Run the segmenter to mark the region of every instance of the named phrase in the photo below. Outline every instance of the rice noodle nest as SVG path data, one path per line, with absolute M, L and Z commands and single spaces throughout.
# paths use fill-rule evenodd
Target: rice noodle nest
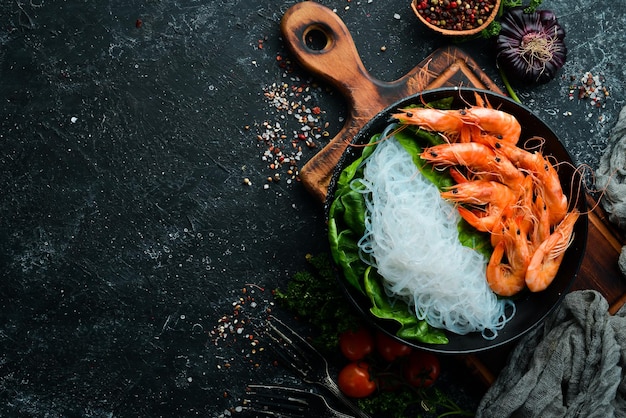
M 403 300 L 414 310 L 417 317 L 434 327 L 444 329 L 463 335 L 472 332 L 481 332 L 486 339 L 493 339 L 514 314 L 515 306 L 511 300 L 498 298 L 490 289 L 485 277 L 487 260 L 482 254 L 461 244 L 459 240 L 457 227 L 460 217 L 454 205 L 441 198 L 439 190 L 433 183 L 424 177 L 414 164 L 410 155 L 392 135 L 390 125 L 381 137 L 385 138 L 365 161 L 363 178 L 353 180 L 353 188 L 363 193 L 366 205 L 365 232 L 358 244 L 363 262 L 373 266 L 384 279 L 384 289 L 389 296 Z

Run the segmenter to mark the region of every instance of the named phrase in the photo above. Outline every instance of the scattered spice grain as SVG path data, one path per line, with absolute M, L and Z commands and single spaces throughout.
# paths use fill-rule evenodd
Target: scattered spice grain
M 608 87 L 604 85 L 605 79 L 603 75 L 599 74 L 594 74 L 588 70 L 581 77 L 573 76 L 570 77 L 571 83 L 568 96 L 570 100 L 578 99 L 579 100 L 588 100 L 591 106 L 597 108 L 601 108 L 605 107 L 605 103 L 610 95 Z
M 314 150 L 318 148 L 318 142 L 327 140 L 330 135 L 327 129 L 330 124 L 323 120 L 325 112 L 319 105 L 312 103 L 320 87 L 314 83 L 303 81 L 298 77 L 292 75 L 293 67 L 290 59 L 280 54 L 275 58 L 279 66 L 284 71 L 283 77 L 286 81 L 273 83 L 263 87 L 263 96 L 268 106 L 268 119 L 256 125 L 257 129 L 256 138 L 259 145 L 265 148 L 261 158 L 266 164 L 271 173 L 265 176 L 265 182 L 262 189 L 268 190 L 271 184 L 275 184 L 285 176 L 285 184 L 291 184 L 299 181 L 299 170 L 300 162 L 304 156 L 304 150 L 309 149 Z M 251 185 L 251 183 L 244 180 L 244 184 Z

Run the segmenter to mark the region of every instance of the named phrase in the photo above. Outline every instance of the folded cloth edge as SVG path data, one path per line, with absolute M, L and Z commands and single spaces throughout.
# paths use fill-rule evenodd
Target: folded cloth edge
M 611 316 L 608 312 L 608 301 L 596 290 L 582 290 L 569 293 L 559 308 L 548 317 L 544 323 L 523 337 L 511 353 L 506 366 L 481 401 L 476 416 L 480 418 L 493 417 L 567 417 L 572 416 L 599 417 L 626 416 L 626 382 L 624 375 L 626 360 L 626 308 Z

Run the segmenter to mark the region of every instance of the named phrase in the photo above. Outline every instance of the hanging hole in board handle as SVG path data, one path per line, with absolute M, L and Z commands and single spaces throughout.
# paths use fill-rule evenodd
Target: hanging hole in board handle
M 303 33 L 303 42 L 307 49 L 313 52 L 322 52 L 331 49 L 334 43 L 334 39 L 329 28 L 322 25 L 316 24 L 317 25 L 312 25 L 306 28 Z
M 351 97 L 356 88 L 364 83 L 371 84 L 366 70 L 361 61 L 349 31 L 338 15 L 330 9 L 313 1 L 303 1 L 292 6 L 286 11 L 281 21 L 281 31 L 284 41 L 291 51 L 296 61 L 314 76 L 318 76 L 340 90 L 343 94 Z

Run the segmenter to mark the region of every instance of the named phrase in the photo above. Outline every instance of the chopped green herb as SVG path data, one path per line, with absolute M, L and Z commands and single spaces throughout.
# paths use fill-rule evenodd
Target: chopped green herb
M 350 329 L 356 329 L 359 323 L 359 318 L 346 302 L 345 298 L 337 284 L 330 258 L 326 253 L 318 255 L 307 255 L 306 259 L 310 265 L 311 269 L 295 273 L 285 290 L 278 289 L 274 291 L 276 300 L 284 307 L 315 327 L 319 334 L 314 339 L 313 344 L 321 351 L 328 353 L 336 352 L 338 344 L 338 337 L 341 332 Z
M 427 418 L 460 417 L 460 416 L 471 417 L 475 415 L 473 412 L 463 409 L 453 401 L 443 392 L 434 387 L 433 388 L 423 389 L 404 388 L 398 391 L 390 392 L 382 392 L 373 397 L 361 399 L 357 402 L 360 408 L 376 416 L 383 416 L 387 418 L 404 418 L 408 417 Z

